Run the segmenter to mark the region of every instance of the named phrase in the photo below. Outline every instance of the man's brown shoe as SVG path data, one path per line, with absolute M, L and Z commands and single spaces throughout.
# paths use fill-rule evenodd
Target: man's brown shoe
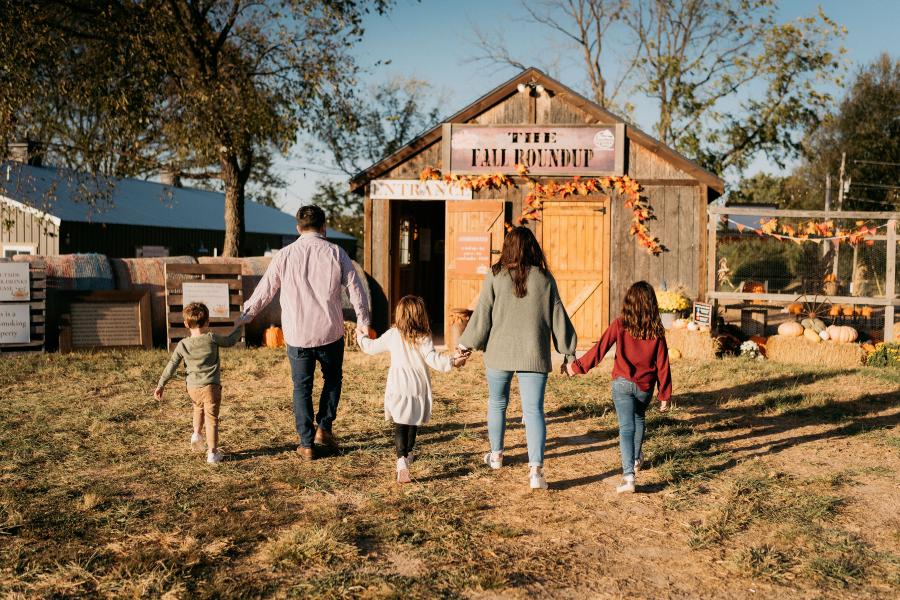
M 298 446 L 297 451 L 300 457 L 304 460 L 313 460 L 315 457 L 313 449 L 314 448 Z
M 332 433 L 321 428 L 317 428 L 315 439 L 315 443 L 335 449 L 339 448 L 337 441 Z

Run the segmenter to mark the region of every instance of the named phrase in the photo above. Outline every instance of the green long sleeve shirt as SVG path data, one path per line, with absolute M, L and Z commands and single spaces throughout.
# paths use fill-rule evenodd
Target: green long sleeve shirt
M 550 347 L 551 340 L 558 352 L 572 359 L 575 354 L 577 343 L 576 333 L 559 295 L 556 283 L 551 274 L 531 267 L 527 281 L 527 295 L 522 298 L 515 297 L 513 280 L 505 269 L 495 275 L 491 272 L 486 276 L 476 308 L 458 343 L 468 348 L 485 351 L 484 362 L 486 367 L 497 370 L 549 373 L 552 369 Z
M 219 347 L 230 347 L 235 345 L 241 336 L 241 328 L 237 328 L 231 334 L 224 336 L 210 332 L 196 337 L 188 337 L 181 340 L 176 347 L 158 383 L 158 387 L 163 388 L 168 381 L 175 377 L 178 368 L 183 360 L 187 373 L 186 380 L 187 388 L 198 388 L 213 384 L 221 384 L 220 370 Z

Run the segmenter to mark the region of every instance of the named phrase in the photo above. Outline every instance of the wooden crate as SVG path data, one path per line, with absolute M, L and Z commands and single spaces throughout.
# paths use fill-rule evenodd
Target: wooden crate
M 183 300 L 183 290 L 182 286 L 183 282 L 201 281 L 205 283 L 219 283 L 229 285 L 229 316 L 225 318 L 210 318 L 210 331 L 224 335 L 230 333 L 241 313 L 243 305 L 243 285 L 240 264 L 166 264 L 166 320 L 167 342 L 169 350 L 173 350 L 180 340 L 190 335 L 189 330 L 184 327 L 182 318 Z M 245 346 L 245 339 L 243 330 L 239 346 Z
M 46 313 L 47 291 L 46 266 L 43 261 L 37 260 L 29 263 L 30 291 L 30 332 L 31 342 L 24 344 L 0 344 L 0 356 L 26 353 L 43 352 L 45 347 L 46 333 Z

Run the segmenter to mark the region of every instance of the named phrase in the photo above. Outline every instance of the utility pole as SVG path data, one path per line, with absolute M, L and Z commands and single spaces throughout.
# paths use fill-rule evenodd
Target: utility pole
M 826 212 L 831 210 L 831 202 L 832 192 L 831 177 L 830 173 L 826 173 L 825 198 L 825 210 Z M 822 255 L 825 256 L 828 250 L 828 243 L 822 244 Z M 837 240 L 833 240 L 831 243 L 834 246 L 836 254 L 838 244 Z M 836 261 L 833 265 L 833 273 L 836 273 L 836 268 L 837 266 Z

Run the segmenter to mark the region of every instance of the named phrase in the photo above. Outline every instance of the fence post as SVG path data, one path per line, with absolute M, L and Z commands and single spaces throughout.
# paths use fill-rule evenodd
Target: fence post
M 896 260 L 898 252 L 897 237 L 897 222 L 895 219 L 887 220 L 886 251 L 885 298 L 892 303 L 885 306 L 884 330 L 884 342 L 893 341 L 895 310 L 893 302 L 896 298 Z
M 718 216 L 707 212 L 707 219 L 708 238 L 707 245 L 707 284 L 706 288 L 707 295 L 705 299 L 709 303 L 709 293 L 717 291 L 716 284 L 717 265 L 716 260 L 716 229 L 719 221 Z

